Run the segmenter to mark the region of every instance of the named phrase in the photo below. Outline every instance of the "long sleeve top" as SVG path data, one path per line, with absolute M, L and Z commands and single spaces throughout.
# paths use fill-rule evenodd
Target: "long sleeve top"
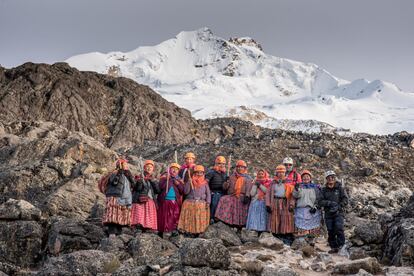
M 226 191 L 227 189 L 227 194 L 230 195 L 236 196 L 236 184 L 237 178 L 235 174 L 234 174 L 230 176 L 228 181 L 224 183 L 223 187 Z M 243 185 L 241 189 L 240 196 L 249 196 L 249 194 L 253 180 L 252 179 L 250 176 L 246 175 L 247 176 L 240 176 L 243 177 Z
M 212 203 L 211 202 L 211 194 L 209 186 L 206 184 L 198 188 L 196 188 L 192 189 L 189 181 L 185 184 L 184 191 L 185 196 L 186 194 L 186 199 L 196 200 L 200 200 L 204 201 L 208 204 Z
M 296 207 L 314 207 L 318 205 L 318 201 L 320 198 L 320 187 L 314 184 L 312 185 L 305 184 L 304 186 L 302 183 L 298 189 L 294 189 L 292 193 L 293 196 L 296 200 Z

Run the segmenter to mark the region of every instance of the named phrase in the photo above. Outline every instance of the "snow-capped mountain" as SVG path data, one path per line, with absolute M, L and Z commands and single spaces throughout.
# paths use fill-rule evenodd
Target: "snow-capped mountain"
M 199 30 L 180 33 L 174 38 L 152 47 L 140 47 L 130 52 L 93 53 L 83 54 L 69 58 L 66 62 L 80 70 L 93 71 L 131 78 L 140 83 L 148 85 L 168 100 L 190 110 L 196 118 L 207 118 L 229 116 L 242 117 L 262 126 L 309 131 L 330 131 L 337 127 L 357 132 L 366 132 L 376 134 L 385 134 L 405 130 L 414 132 L 414 93 L 403 92 L 393 84 L 378 80 L 370 81 L 361 79 L 350 82 L 336 77 L 314 64 L 294 61 L 269 55 L 263 52 L 261 45 L 251 38 L 232 38 L 228 40 L 215 36 L 207 27 Z

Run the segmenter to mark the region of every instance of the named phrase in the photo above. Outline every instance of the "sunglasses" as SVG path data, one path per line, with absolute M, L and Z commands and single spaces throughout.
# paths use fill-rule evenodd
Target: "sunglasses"
M 287 167 L 294 166 L 292 164 L 283 164 Z

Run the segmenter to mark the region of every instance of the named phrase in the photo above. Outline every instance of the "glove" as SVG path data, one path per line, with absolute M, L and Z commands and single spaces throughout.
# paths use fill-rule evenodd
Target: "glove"
M 258 188 L 259 188 L 261 184 L 259 183 L 261 182 L 257 182 L 255 183 Z
M 266 206 L 266 210 L 269 214 L 270 212 L 271 214 L 272 210 L 270 206 Z
M 289 212 L 293 213 L 294 211 L 294 207 L 293 206 L 289 206 L 289 210 L 288 208 Z
M 309 211 L 311 214 L 315 214 L 317 210 L 317 208 L 316 207 L 312 207 Z
M 299 183 L 296 183 L 294 187 L 295 190 L 299 190 L 299 185 L 300 187 Z

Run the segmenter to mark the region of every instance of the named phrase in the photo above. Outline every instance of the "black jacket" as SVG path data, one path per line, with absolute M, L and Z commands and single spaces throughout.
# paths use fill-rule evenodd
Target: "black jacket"
M 225 172 L 217 172 L 216 170 L 212 169 L 210 169 L 207 173 L 205 179 L 206 177 L 206 181 L 209 183 L 209 187 L 212 192 L 224 192 L 223 184 L 227 181 L 228 178 Z
M 155 195 L 160 193 L 158 182 L 155 178 L 150 178 L 152 179 L 145 180 L 146 185 L 144 185 L 144 180 L 143 182 L 141 177 L 137 179 L 135 184 L 133 188 L 132 198 L 132 202 L 135 203 L 139 203 L 139 197 L 142 196 L 148 196 L 152 199 L 155 200 Z
M 341 183 L 337 181 L 332 189 L 326 186 L 322 188 L 321 192 L 321 196 L 319 200 L 319 206 L 324 208 L 326 217 L 333 217 L 339 215 L 343 215 L 344 209 L 348 203 L 348 196 Z
M 115 173 L 112 174 L 109 178 L 107 188 L 105 194 L 108 197 L 121 197 L 122 195 L 123 188 L 124 182 L 123 184 L 121 180 L 120 182 L 120 175 L 124 175 L 129 182 L 129 184 L 132 188 L 135 184 L 135 182 L 133 177 L 130 171 L 128 170 L 120 170 Z

